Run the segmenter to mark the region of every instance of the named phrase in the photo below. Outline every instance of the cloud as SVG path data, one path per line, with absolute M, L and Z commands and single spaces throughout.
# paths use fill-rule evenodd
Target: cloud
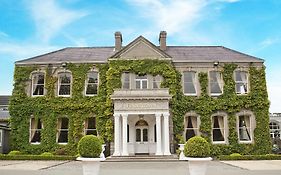
M 242 0 L 219 0 L 217 1 L 222 2 L 233 3 L 238 2 Z
M 260 44 L 261 48 L 265 48 L 280 42 L 280 38 L 278 37 L 274 37 L 276 38 L 267 38 L 261 42 L 260 42 L 259 46 Z
M 7 33 L 0 31 L 0 37 L 9 37 L 9 35 Z
M 36 27 L 38 36 L 43 42 L 47 42 L 59 32 L 66 26 L 71 23 L 87 15 L 87 13 L 83 11 L 80 11 L 68 9 L 61 7 L 58 3 L 58 1 L 52 0 L 34 0 L 30 1 L 27 1 L 28 5 L 29 7 L 30 5 L 31 15 L 32 17 L 35 22 Z

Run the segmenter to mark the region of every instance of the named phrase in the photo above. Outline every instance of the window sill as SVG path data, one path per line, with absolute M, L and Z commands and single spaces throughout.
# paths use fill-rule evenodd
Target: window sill
M 186 94 L 186 93 L 183 95 L 188 96 L 199 96 L 196 94 Z
M 71 97 L 71 95 L 58 95 L 58 97 Z
M 227 142 L 225 141 L 213 141 L 212 144 L 227 144 Z
M 244 94 L 240 93 L 235 93 L 239 96 L 244 96 L 249 94 L 247 93 L 242 93 Z
M 60 145 L 67 145 L 69 143 L 57 143 Z
M 38 145 L 42 143 L 40 142 L 30 142 L 30 144 L 34 145 Z
M 33 95 L 30 97 L 44 97 L 46 95 Z
M 92 94 L 94 95 L 86 94 L 83 96 L 90 97 L 97 96 L 99 94 Z
M 254 142 L 251 140 L 249 141 L 238 141 L 239 144 L 252 144 Z
M 220 94 L 216 93 L 212 93 L 214 94 L 210 94 L 210 96 L 214 96 L 214 97 L 222 95 L 224 93 L 218 93 Z

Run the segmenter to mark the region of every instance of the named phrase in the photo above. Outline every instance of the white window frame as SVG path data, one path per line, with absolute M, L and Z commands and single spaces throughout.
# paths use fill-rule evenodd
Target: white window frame
M 209 92 L 210 96 L 219 96 L 223 94 L 223 86 L 224 86 L 222 73 L 221 72 L 216 70 L 211 70 L 213 71 L 209 71 L 208 80 L 209 78 Z M 218 80 L 218 84 L 220 88 L 221 92 L 222 93 L 212 93 L 211 90 L 211 82 L 212 84 L 210 76 L 211 72 L 214 72 L 219 73 L 219 77 L 220 77 Z
M 136 87 L 136 89 L 148 89 L 149 86 L 148 81 L 148 76 L 146 75 L 142 75 L 147 77 L 145 78 L 138 78 L 139 75 L 136 75 L 135 81 Z M 137 84 L 138 80 L 140 83 L 140 88 L 137 88 Z M 146 88 L 143 88 L 143 84 L 146 80 Z
M 160 89 L 161 88 L 161 84 L 163 80 L 163 77 L 160 75 L 155 75 L 157 76 L 153 76 L 152 79 L 152 88 L 155 89 Z M 155 87 L 154 85 L 156 84 L 158 86 L 160 87 Z
M 57 119 L 57 130 L 56 143 L 63 145 L 65 145 L 69 143 L 67 142 L 59 142 L 59 136 L 61 135 L 59 135 L 61 131 L 67 131 L 67 139 L 69 142 L 68 134 L 69 136 L 69 126 L 70 122 L 69 124 L 70 121 L 68 117 L 61 117 Z M 60 129 L 59 127 L 58 129 L 59 120 L 62 120 L 62 118 L 67 118 L 68 120 L 68 125 L 67 129 L 61 129 L 62 125 L 61 123 Z M 62 121 L 60 122 L 62 123 Z
M 31 95 L 32 97 L 36 97 L 45 96 L 45 89 L 46 77 L 45 72 L 33 72 L 31 75 Z M 43 85 L 43 95 L 36 95 L 32 94 L 34 93 L 34 87 L 38 86 L 36 85 Z M 34 82 L 34 76 L 40 75 L 38 74 L 43 74 L 44 80 L 44 84 L 37 84 L 37 82 Z
M 239 112 L 236 116 L 237 116 L 236 122 L 237 120 L 236 124 L 237 125 L 236 129 L 237 127 L 238 141 L 240 143 L 245 143 L 245 144 L 249 143 L 253 143 L 254 141 L 254 133 L 255 125 L 254 121 L 255 123 L 255 118 L 252 112 L 248 111 L 241 111 L 243 112 Z M 239 120 L 240 116 L 248 116 L 249 118 L 249 122 L 250 126 L 246 128 L 249 128 L 250 140 L 240 140 L 240 133 Z
M 97 127 L 96 129 L 97 123 L 96 117 L 89 117 L 85 119 L 87 120 L 84 121 L 84 135 L 87 135 L 87 131 L 96 131 L 97 135 L 95 136 L 98 136 Z M 90 129 L 86 128 L 89 127 L 85 125 L 89 122 L 89 120 L 90 118 L 94 118 L 95 120 L 95 129 Z
M 192 130 L 194 130 L 196 136 L 200 136 L 200 133 L 201 135 L 199 128 L 200 130 L 200 123 L 201 125 L 200 116 L 194 112 L 189 112 L 185 115 L 184 120 L 184 128 L 183 137 L 185 141 L 187 141 L 186 138 L 186 132 L 187 130 L 191 130 L 191 129 L 186 127 L 188 127 L 188 119 L 189 115 L 191 117 L 195 117 L 196 119 L 197 126 L 195 128 L 194 125 Z
M 87 73 L 87 78 L 85 82 L 85 91 L 84 95 L 87 96 L 97 96 L 98 94 L 99 79 L 99 75 L 98 71 L 91 71 Z M 93 85 L 91 84 L 95 85 L 94 84 L 97 86 L 97 93 L 95 94 L 87 94 L 87 91 L 88 85 Z M 97 82 L 96 83 L 89 83 L 89 75 L 92 73 L 96 73 L 97 75 Z
M 279 122 L 275 121 L 270 121 L 269 128 L 270 126 L 270 134 L 271 138 L 275 138 L 275 132 L 278 131 L 279 133 L 279 135 L 280 133 L 281 135 L 280 130 L 281 132 Z M 277 128 L 272 128 L 273 126 L 277 126 Z
M 122 89 L 129 89 L 127 90 L 131 89 L 131 76 L 130 72 L 123 72 L 122 75 Z M 124 88 L 125 83 L 128 83 L 128 88 Z M 126 82 L 126 77 L 127 75 L 129 80 L 127 81 Z
M 72 76 L 71 72 L 59 72 L 58 75 L 58 89 L 57 93 L 59 97 L 71 97 L 72 91 L 72 83 L 73 79 L 72 81 Z M 61 77 L 60 74 L 69 74 L 70 76 L 70 83 L 68 84 L 62 84 L 65 85 L 69 85 L 70 86 L 70 90 L 69 95 L 62 95 L 58 94 L 60 93 L 60 86 L 62 85 L 60 79 L 61 81 Z
M 29 143 L 33 144 L 37 145 L 35 144 L 39 144 L 42 142 L 32 142 L 32 136 L 31 138 L 32 131 L 34 130 L 35 133 L 37 130 L 41 131 L 40 132 L 40 136 L 41 138 L 39 139 L 42 139 L 42 134 L 43 124 L 42 119 L 37 119 L 41 121 L 41 129 L 38 129 L 39 128 L 38 127 L 34 129 L 33 130 L 32 128 L 32 121 L 33 119 L 35 123 L 36 121 L 36 120 L 33 116 L 31 119 L 30 117 L 30 121 L 29 134 Z
M 235 90 L 236 94 L 241 95 L 247 95 L 249 92 L 249 73 L 247 71 L 237 70 L 235 71 L 234 72 L 234 76 L 235 86 Z M 240 72 L 241 74 L 241 72 L 246 73 L 246 79 L 245 83 L 244 81 L 237 81 L 236 72 Z M 246 84 L 246 91 L 248 91 L 244 93 L 238 92 L 237 87 L 237 83 L 241 83 Z
M 217 113 L 211 116 L 212 127 L 212 132 L 211 135 L 212 139 L 211 139 L 213 144 L 224 144 L 228 143 L 227 127 L 227 115 L 223 113 Z M 214 117 L 218 116 L 216 117 L 222 117 L 223 119 L 223 133 L 224 141 L 214 141 L 213 130 L 216 129 L 221 129 L 221 127 L 219 128 L 215 128 L 213 127 L 214 125 Z
M 198 92 L 197 87 L 197 81 L 198 83 L 197 77 L 197 73 L 194 71 L 184 71 L 183 74 L 182 78 L 183 86 L 183 91 L 184 95 L 191 96 L 197 96 Z M 195 93 L 185 93 L 185 83 L 189 83 L 191 82 L 187 82 L 183 81 L 185 80 L 185 73 L 194 73 L 195 78 L 194 82 L 192 82 L 195 89 Z

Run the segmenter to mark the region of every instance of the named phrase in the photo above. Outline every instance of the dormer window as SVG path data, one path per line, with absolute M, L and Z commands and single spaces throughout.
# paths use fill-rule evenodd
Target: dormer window
M 41 73 L 36 73 L 32 74 L 32 96 L 44 96 L 45 92 L 44 83 L 45 85 L 45 77 L 44 73 L 39 72 Z
M 136 82 L 136 89 L 147 89 L 148 87 L 148 82 L 147 75 L 141 75 L 143 76 L 139 75 L 136 75 L 135 84 Z
M 213 96 L 217 96 L 222 94 L 223 90 L 223 81 L 221 73 L 218 71 L 210 71 L 209 74 L 209 85 L 210 95 Z
M 86 96 L 90 96 L 97 95 L 98 85 L 98 72 L 90 72 L 87 74 L 87 78 L 85 88 L 86 88 L 85 90 L 85 94 Z
M 247 94 L 248 92 L 248 76 L 247 72 L 243 71 L 235 71 L 235 77 L 236 89 L 236 93 L 239 94 Z
M 71 73 L 67 72 L 63 72 L 65 73 L 59 73 L 58 78 L 58 96 L 69 97 L 71 94 Z

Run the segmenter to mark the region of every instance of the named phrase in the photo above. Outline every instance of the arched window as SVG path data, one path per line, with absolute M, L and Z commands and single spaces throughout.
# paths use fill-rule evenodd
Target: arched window
M 45 74 L 43 72 L 39 72 L 37 73 L 33 73 L 32 76 L 32 96 L 44 96 L 45 92 L 45 87 L 44 89 L 45 81 Z
M 272 138 L 279 137 L 280 137 L 280 127 L 278 123 L 273 121 L 271 121 L 269 125 L 270 129 L 270 134 Z
M 69 123 L 69 119 L 65 117 L 60 118 L 58 119 L 57 128 L 57 142 L 60 143 L 64 144 L 68 143 L 68 133 Z
M 85 122 L 85 131 L 84 129 L 85 135 L 95 135 L 97 136 L 96 122 L 96 118 L 94 117 L 89 117 L 91 118 L 87 118 Z
M 185 141 L 186 141 L 195 136 L 199 135 L 199 117 L 196 115 L 186 115 L 185 120 L 185 126 L 184 135 Z
M 64 73 L 59 73 L 58 76 L 58 96 L 60 96 L 69 97 L 71 94 L 71 88 L 72 78 L 71 73 L 67 72 L 62 72 Z
M 98 89 L 98 72 L 94 71 L 91 71 L 93 72 L 89 72 L 87 75 L 87 78 L 85 88 L 85 95 L 88 96 L 97 95 Z

